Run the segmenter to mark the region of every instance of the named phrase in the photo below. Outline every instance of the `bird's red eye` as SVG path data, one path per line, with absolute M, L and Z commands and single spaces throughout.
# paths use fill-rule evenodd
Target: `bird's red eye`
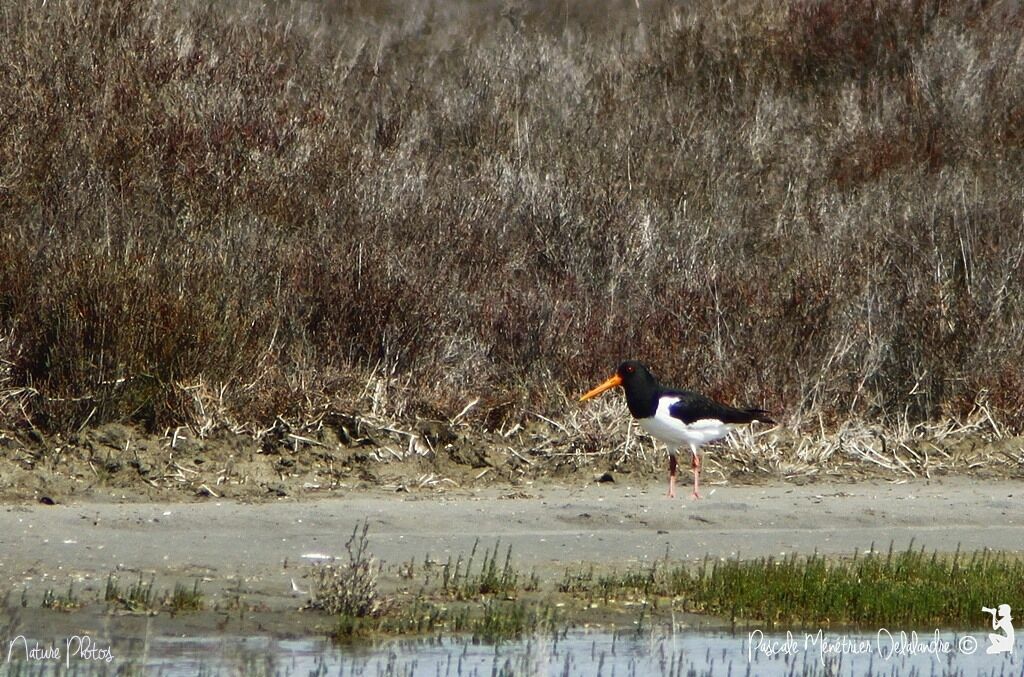
M 633 366 L 628 366 L 625 370 L 629 373 L 633 373 L 635 370 Z

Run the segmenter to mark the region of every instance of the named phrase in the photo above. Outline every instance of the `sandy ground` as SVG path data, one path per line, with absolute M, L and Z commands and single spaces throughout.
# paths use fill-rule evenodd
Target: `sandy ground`
M 718 487 L 703 501 L 664 498 L 660 483 L 637 487 L 617 482 L 571 486 L 552 483 L 505 489 L 493 487 L 477 491 L 361 492 L 320 500 L 249 504 L 212 500 L 196 503 L 125 504 L 89 502 L 52 505 L 16 505 L 0 508 L 0 584 L 17 595 L 41 596 L 46 587 L 61 591 L 73 580 L 82 597 L 102 588 L 111 573 L 127 586 L 142 573 L 168 585 L 201 579 L 208 609 L 229 608 L 232 598 L 267 611 L 299 608 L 304 599 L 291 584 L 305 590 L 312 555 L 344 556 L 344 544 L 358 521 L 368 519 L 371 550 L 390 572 L 407 561 L 440 560 L 470 553 L 476 539 L 489 548 L 500 538 L 502 555 L 511 544 L 515 566 L 551 579 L 589 563 L 623 569 L 659 558 L 696 559 L 706 556 L 756 556 L 811 552 L 849 554 L 869 548 L 906 548 L 911 541 L 929 550 L 1024 549 L 1023 487 L 1019 482 L 946 479 L 916 482 Z

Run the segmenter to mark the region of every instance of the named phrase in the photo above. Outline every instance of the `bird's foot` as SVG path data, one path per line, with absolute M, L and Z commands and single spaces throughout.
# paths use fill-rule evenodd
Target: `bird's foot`
M 692 499 L 690 500 L 698 500 L 703 499 L 703 495 L 698 491 L 694 490 L 691 494 L 690 498 Z

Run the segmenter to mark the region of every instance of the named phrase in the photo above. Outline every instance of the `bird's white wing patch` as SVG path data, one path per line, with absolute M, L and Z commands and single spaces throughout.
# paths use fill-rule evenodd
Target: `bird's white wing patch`
M 724 434 L 731 430 L 731 426 L 718 419 L 700 419 L 689 424 L 688 429 L 695 431 L 709 432 L 720 431 L 724 431 L 723 434 Z
M 672 449 L 684 444 L 697 447 L 725 437 L 732 427 L 717 419 L 703 419 L 687 424 L 671 415 L 670 408 L 680 400 L 674 397 L 663 397 L 654 416 L 638 420 L 640 425 L 650 434 L 668 446 Z

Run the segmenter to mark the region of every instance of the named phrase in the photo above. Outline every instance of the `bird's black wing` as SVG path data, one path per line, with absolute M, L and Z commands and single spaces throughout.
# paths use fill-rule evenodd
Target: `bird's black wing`
M 669 414 L 687 424 L 706 419 L 717 420 L 727 424 L 740 424 L 758 421 L 771 424 L 775 423 L 770 417 L 767 411 L 757 408 L 751 408 L 739 409 L 722 404 L 700 394 L 690 391 L 665 391 L 662 396 L 676 397 L 680 399 L 669 407 Z

